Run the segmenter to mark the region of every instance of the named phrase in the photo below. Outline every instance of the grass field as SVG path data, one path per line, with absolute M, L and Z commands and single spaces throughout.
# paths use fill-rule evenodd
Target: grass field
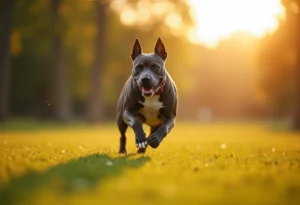
M 0 124 L 0 204 L 120 204 L 124 205 L 143 204 L 171 204 L 175 205 L 192 204 L 225 204 L 239 205 L 244 204 L 255 205 L 262 204 L 283 205 L 300 204 L 300 133 L 295 133 L 282 130 L 274 130 L 265 125 L 257 123 L 223 123 L 207 124 L 183 123 L 178 122 L 173 130 L 157 149 L 148 148 L 147 153 L 143 155 L 137 155 L 132 130 L 128 131 L 127 156 L 117 154 L 119 139 L 119 134 L 114 124 L 106 124 L 95 126 L 76 124 L 62 126 L 50 123 L 14 121 L 4 124 Z

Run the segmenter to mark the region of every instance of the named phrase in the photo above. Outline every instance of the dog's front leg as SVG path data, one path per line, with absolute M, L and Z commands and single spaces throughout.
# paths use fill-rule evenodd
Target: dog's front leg
M 127 110 L 125 110 L 123 117 L 126 124 L 131 127 L 134 131 L 135 135 L 136 143 L 137 148 L 145 148 L 147 144 L 146 135 L 143 129 L 141 121 L 135 116 L 134 112 Z
M 149 136 L 148 140 L 148 144 L 153 148 L 157 148 L 158 147 L 160 143 L 163 139 L 171 130 L 174 126 L 174 118 L 172 117 L 173 118 L 165 119 L 163 120 L 163 124 L 159 127 L 157 131 L 150 136 Z

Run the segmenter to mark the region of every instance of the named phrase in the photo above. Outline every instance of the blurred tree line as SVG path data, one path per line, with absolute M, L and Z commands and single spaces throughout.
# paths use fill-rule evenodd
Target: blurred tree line
M 262 40 L 259 48 L 258 61 L 261 67 L 260 76 L 260 83 L 264 94 L 270 108 L 271 114 L 274 118 L 284 117 L 291 121 L 292 128 L 296 129 L 300 129 L 300 0 L 281 0 L 282 3 L 286 11 L 286 15 L 285 19 L 281 21 L 279 29 L 273 34 L 266 37 Z
M 189 7 L 185 0 L 97 0 L 93 1 L 79 0 L 33 0 L 29 1 L 3 0 L 0 5 L 1 18 L 0 71 L 0 121 L 10 116 L 30 116 L 42 119 L 53 119 L 61 121 L 68 121 L 72 119 L 84 119 L 90 122 L 113 120 L 115 116 L 117 99 L 124 83 L 130 74 L 132 66 L 130 59 L 131 48 L 135 38 L 140 38 L 144 52 L 152 52 L 157 38 L 162 37 L 168 52 L 166 67 L 176 82 L 179 90 L 179 119 L 208 120 L 220 118 L 244 118 L 251 119 L 271 117 L 280 119 L 285 117 L 292 120 L 293 128 L 300 128 L 300 43 L 299 0 L 281 0 L 286 9 L 286 18 L 282 21 L 278 30 L 262 39 L 258 39 L 246 33 L 240 32 L 234 34 L 229 38 L 220 42 L 218 48 L 211 50 L 199 45 L 189 43 L 184 32 L 194 23 L 189 14 Z M 180 28 L 166 20 L 169 14 L 179 14 L 182 21 Z M 123 7 L 128 7 L 135 11 L 138 16 L 134 21 L 130 20 L 130 13 L 123 12 Z M 127 18 L 127 26 L 121 19 Z
M 33 116 L 42 119 L 51 119 L 66 121 L 79 117 L 92 122 L 114 118 L 116 107 L 117 98 L 124 83 L 130 74 L 131 68 L 130 53 L 135 38 L 140 37 L 146 52 L 152 52 L 155 40 L 164 32 L 164 40 L 170 49 L 180 47 L 181 41 L 170 33 L 161 23 L 164 19 L 164 14 L 160 17 L 134 27 L 125 27 L 119 20 L 119 13 L 110 8 L 114 1 L 108 0 L 91 1 L 79 0 L 74 1 L 66 0 L 46 0 L 18 1 L 4 0 L 1 5 L 1 15 L 5 17 L 1 19 L 1 42 L 1 62 L 0 119 L 4 120 L 8 116 Z M 183 0 L 171 0 L 171 4 L 184 5 L 179 7 L 172 6 L 186 19 L 185 24 L 192 23 L 187 11 L 188 7 Z M 189 59 L 185 58 L 179 62 L 178 57 L 178 66 L 188 63 Z M 134 9 L 138 0 L 131 0 L 124 3 L 131 4 Z M 177 55 L 183 54 L 184 50 L 177 50 Z

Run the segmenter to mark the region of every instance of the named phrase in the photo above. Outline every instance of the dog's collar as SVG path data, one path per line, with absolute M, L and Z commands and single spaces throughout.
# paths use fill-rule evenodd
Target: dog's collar
M 164 76 L 164 79 L 160 82 L 159 86 L 158 84 L 154 90 L 154 95 L 159 95 L 162 91 L 163 93 L 163 89 L 166 83 L 166 76 Z

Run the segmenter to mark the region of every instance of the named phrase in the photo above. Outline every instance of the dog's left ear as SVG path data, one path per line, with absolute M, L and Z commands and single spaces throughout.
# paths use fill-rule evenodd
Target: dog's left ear
M 158 55 L 164 60 L 167 58 L 167 53 L 165 49 L 165 47 L 161 39 L 159 37 L 158 39 L 155 46 L 155 53 Z

